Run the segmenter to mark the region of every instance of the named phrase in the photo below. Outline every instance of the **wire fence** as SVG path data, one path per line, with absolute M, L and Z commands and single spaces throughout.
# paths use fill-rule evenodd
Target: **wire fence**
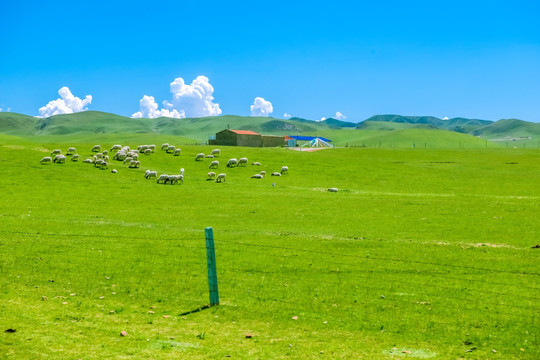
M 272 239 L 261 236 L 251 241 L 236 241 L 218 235 L 215 240 L 219 289 L 223 306 L 239 307 L 266 317 L 277 317 L 299 313 L 313 320 L 330 319 L 346 327 L 376 330 L 385 323 L 387 331 L 400 331 L 400 325 L 417 326 L 420 333 L 431 334 L 435 331 L 488 328 L 502 338 L 525 338 L 524 331 L 530 334 L 532 344 L 537 344 L 540 291 L 540 272 L 527 270 L 502 268 L 498 262 L 489 267 L 477 265 L 382 256 L 368 256 L 352 252 L 347 253 L 307 246 L 305 242 L 300 247 L 271 244 Z M 130 302 L 149 304 L 162 301 L 179 314 L 208 303 L 208 287 L 206 267 L 206 249 L 203 233 L 188 232 L 177 238 L 121 235 L 10 231 L 0 231 L 0 283 L 3 297 L 28 296 L 69 297 L 70 291 L 92 299 L 105 295 L 125 304 Z M 9 305 L 0 305 L 1 311 L 9 311 Z M 394 319 L 395 325 L 388 326 L 389 318 Z

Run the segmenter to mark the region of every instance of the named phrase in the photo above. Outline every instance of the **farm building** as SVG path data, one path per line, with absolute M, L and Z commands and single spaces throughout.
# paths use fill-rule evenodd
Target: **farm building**
M 250 147 L 276 147 L 285 145 L 283 136 L 262 135 L 249 130 L 234 130 L 226 129 L 216 133 L 215 138 L 209 138 L 209 144 L 212 145 L 243 146 Z

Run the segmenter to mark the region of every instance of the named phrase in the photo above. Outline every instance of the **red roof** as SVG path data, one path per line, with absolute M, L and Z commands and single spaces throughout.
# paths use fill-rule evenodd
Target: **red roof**
M 229 130 L 237 134 L 255 135 L 261 135 L 257 133 L 252 131 L 246 130 Z

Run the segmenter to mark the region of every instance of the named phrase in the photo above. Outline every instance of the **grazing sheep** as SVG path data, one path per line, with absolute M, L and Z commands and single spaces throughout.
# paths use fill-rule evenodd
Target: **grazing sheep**
M 169 144 L 167 143 L 163 143 L 161 147 L 161 150 L 167 150 L 169 146 Z
M 111 172 L 112 173 L 117 173 L 117 170 L 116 169 L 112 169 Z
M 103 154 L 99 152 L 94 155 L 94 156 L 99 159 L 102 159 L 103 158 Z
M 147 148 L 149 149 L 145 149 L 144 152 L 145 155 L 151 155 L 153 151 L 151 150 L 153 149 Z
M 109 152 L 110 151 L 104 150 L 102 152 L 103 156 L 107 156 Z
M 184 175 L 184 168 L 181 168 L 180 171 L 180 175 Z
M 213 156 L 218 157 L 220 154 L 220 149 L 214 149 L 211 151 L 211 155 L 215 155 Z
M 107 162 L 103 160 L 102 159 L 98 167 L 103 170 L 106 169 L 108 169 L 108 162 Z
M 338 189 L 334 187 L 335 188 L 328 188 L 328 190 L 326 191 L 331 192 L 338 192 Z
M 254 174 L 256 175 L 251 176 L 251 178 L 259 179 L 263 179 L 263 175 L 259 174 Z
M 107 162 L 109 161 L 109 156 L 108 155 L 104 155 L 103 159 Z
M 52 163 L 52 157 L 46 156 L 48 157 L 44 157 L 40 160 L 40 164 L 42 164 L 43 165 Z
M 114 160 L 124 161 L 126 159 L 127 155 L 126 153 L 122 151 L 117 151 L 113 157 L 113 161 Z
M 225 182 L 226 180 L 226 174 L 224 173 L 219 173 L 221 174 L 217 175 L 216 180 L 217 183 Z
M 250 165 L 261 166 L 260 162 L 254 162 Z
M 132 160 L 129 165 L 129 168 L 139 168 L 141 164 L 141 162 L 136 160 Z
M 205 156 L 207 158 L 214 158 L 214 155 L 210 154 Z
M 208 180 L 211 180 L 215 178 L 216 177 L 216 173 L 214 172 L 208 172 Z
M 124 165 L 126 162 L 130 162 L 134 160 L 133 159 L 130 155 L 129 157 L 126 157 L 123 162 Z
M 113 151 L 117 151 L 121 149 L 122 147 L 122 145 L 118 144 L 114 145 L 113 145 L 110 150 L 111 152 Z
M 247 165 L 248 161 L 248 159 L 244 157 L 238 160 L 238 162 L 237 166 L 243 166 L 245 167 Z
M 75 153 L 76 152 L 76 148 L 74 147 L 69 147 L 66 153 L 66 155 L 71 155 Z
M 60 149 L 56 149 L 51 152 L 51 156 L 54 156 L 58 154 L 61 154 L 61 150 Z
M 91 151 L 94 152 L 100 152 L 101 150 L 101 146 L 99 145 L 94 145 Z
M 180 156 L 181 154 L 181 150 L 182 149 L 178 148 L 174 150 L 173 156 Z
M 93 163 L 95 162 L 91 159 L 85 159 L 84 161 L 83 159 L 83 163 L 89 163 L 87 164 Z
M 283 166 L 281 169 L 281 174 L 287 173 L 288 175 L 288 166 Z
M 176 149 L 177 148 L 173 145 L 169 145 L 166 150 L 167 153 L 174 153 L 174 152 Z
M 157 178 L 157 171 L 155 171 L 147 170 L 145 174 L 145 178 L 148 179 Z
M 266 171 L 260 171 L 259 175 L 260 173 L 262 176 L 266 176 Z
M 181 175 L 169 175 L 165 183 L 170 182 L 171 186 L 172 185 L 176 183 L 179 184 L 183 184 L 183 176 Z
M 74 161 L 75 162 L 79 160 L 79 155 L 77 154 L 73 154 L 72 159 L 71 157 L 71 161 Z
M 201 153 L 197 154 L 195 159 L 196 161 L 203 160 L 205 158 L 205 154 L 204 153 Z
M 231 158 L 233 159 L 229 159 L 226 166 L 229 167 L 235 167 L 237 165 L 238 161 L 236 158 Z
M 214 168 L 218 168 L 219 164 L 219 161 L 215 160 L 211 162 L 209 166 L 210 169 Z
M 271 176 L 281 176 L 281 173 L 279 172 L 272 172 Z
M 56 154 L 53 160 L 54 163 L 62 164 L 65 163 L 67 157 L 61 154 Z
M 164 185 L 168 178 L 168 175 L 167 174 L 163 174 L 159 176 L 156 181 L 159 184 L 161 181 Z
M 156 145 L 154 144 L 152 144 L 148 146 L 148 149 L 150 149 L 152 153 L 155 152 L 156 148 Z

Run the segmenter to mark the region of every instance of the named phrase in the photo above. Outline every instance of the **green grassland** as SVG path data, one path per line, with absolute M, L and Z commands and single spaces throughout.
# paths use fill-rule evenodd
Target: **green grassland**
M 540 153 L 536 148 L 483 148 L 483 140 L 475 147 L 424 148 L 422 129 L 406 129 L 419 138 L 402 137 L 403 147 L 353 146 L 367 139 L 349 140 L 349 147 L 306 152 L 277 148 L 221 147 L 220 172 L 227 173 L 227 181 L 221 184 L 206 180 L 210 159 L 195 161 L 195 153 L 209 153 L 212 147 L 188 144 L 193 138 L 177 134 L 76 134 L 64 137 L 53 134 L 25 138 L 0 134 L 0 209 L 0 359 L 200 359 L 229 357 L 244 359 L 539 359 L 540 249 L 531 248 L 539 242 Z M 142 167 L 135 170 L 112 160 L 108 171 L 83 163 L 95 143 L 107 148 L 117 143 L 132 146 L 165 142 L 181 146 L 183 155 L 176 157 L 161 151 L 141 157 Z M 209 303 L 204 228 L 210 226 L 214 229 L 221 306 L 190 313 Z M 40 166 L 40 159 L 56 147 L 64 150 L 75 145 L 82 161 Z M 184 185 L 161 185 L 142 176 L 147 168 L 175 175 L 185 167 Z M 223 165 L 228 158 L 245 156 L 263 165 L 228 169 Z M 286 164 L 291 173 L 259 180 L 249 178 L 258 171 L 279 171 Z M 337 134 L 354 129 L 326 130 L 341 142 Z M 337 186 L 337 194 L 325 191 Z

